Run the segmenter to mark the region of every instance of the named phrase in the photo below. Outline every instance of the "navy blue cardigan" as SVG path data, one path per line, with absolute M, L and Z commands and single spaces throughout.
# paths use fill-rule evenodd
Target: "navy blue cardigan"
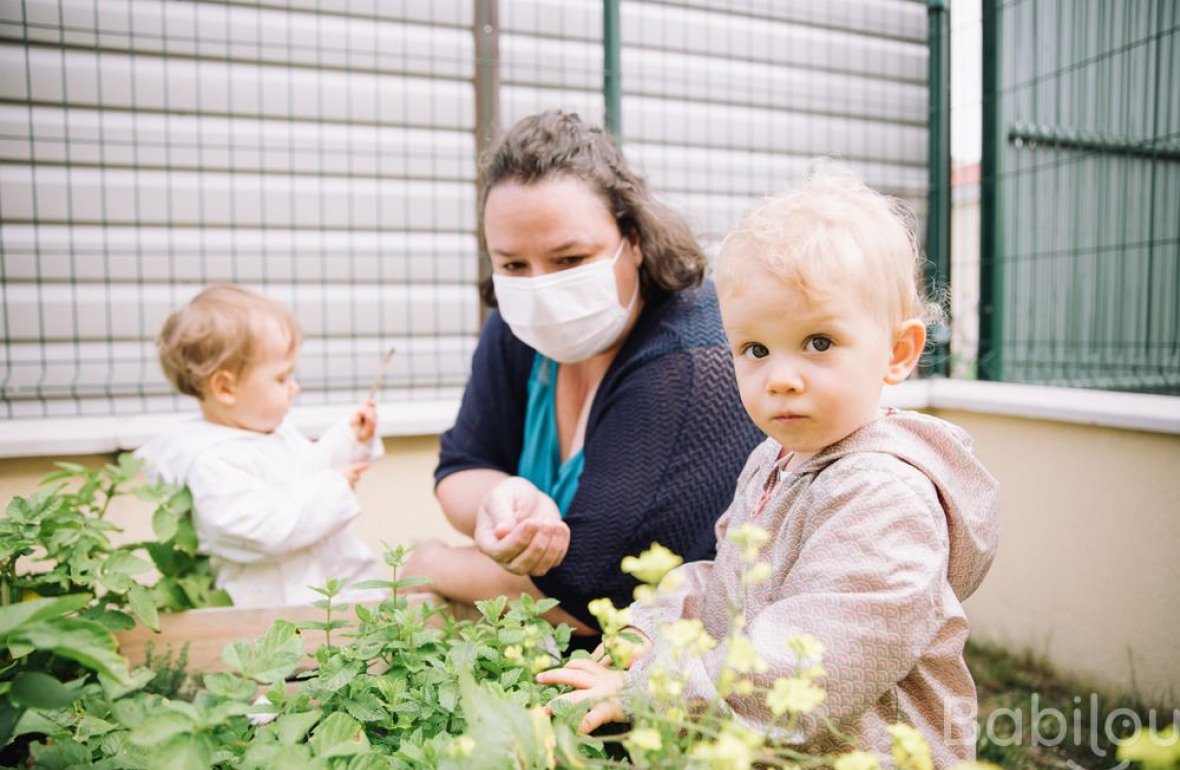
M 715 551 L 714 524 L 730 503 L 738 476 L 750 452 L 764 438 L 742 408 L 713 287 L 708 282 L 703 287 L 661 296 L 648 302 L 596 393 L 585 432 L 584 470 L 565 519 L 571 530 L 570 548 L 564 561 L 546 575 L 532 578 L 541 592 L 560 601 L 565 611 L 596 628 L 586 604 L 597 597 L 609 597 L 619 608 L 631 603 L 634 580 L 620 571 L 620 561 L 657 541 L 690 561 L 712 558 Z M 442 436 L 436 483 L 453 473 L 471 468 L 493 468 L 515 476 L 522 448 L 528 378 L 535 351 L 514 337 L 497 312 L 491 313 L 482 332 L 456 424 Z

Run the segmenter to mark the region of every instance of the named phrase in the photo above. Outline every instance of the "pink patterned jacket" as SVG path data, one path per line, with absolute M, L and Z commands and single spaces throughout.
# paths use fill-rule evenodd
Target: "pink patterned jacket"
M 974 592 L 990 568 L 998 538 L 998 484 L 973 455 L 971 438 L 960 428 L 937 418 L 911 412 L 891 412 L 809 459 L 772 483 L 781 446 L 770 439 L 754 450 L 739 478 L 733 503 L 717 524 L 717 558 L 680 566 L 681 584 L 652 607 L 633 606 L 633 624 L 654 639 L 660 625 L 681 618 L 699 618 L 714 639 L 726 638 L 730 600 L 740 592 L 740 550 L 725 538 L 728 530 L 752 521 L 773 534 L 759 556 L 773 566 L 772 578 L 747 589 L 744 599 L 745 630 L 769 669 L 753 678 L 762 687 L 794 672 L 796 660 L 784 641 L 792 635 L 811 634 L 824 643 L 827 699 L 796 733 L 778 738 L 804 748 L 828 751 L 842 747 L 819 716 L 827 719 L 842 733 L 854 735 L 859 747 L 890 757 L 886 725 L 903 720 L 922 731 L 931 746 L 936 767 L 944 767 L 975 758 L 976 688 L 962 656 L 969 629 L 961 602 Z M 686 699 L 716 697 L 715 677 L 726 656 L 723 645 L 685 663 Z M 726 704 L 749 725 L 774 731 L 774 718 L 761 697 L 730 695 Z M 631 667 L 627 685 L 641 686 L 652 661 L 666 653 L 658 647 Z

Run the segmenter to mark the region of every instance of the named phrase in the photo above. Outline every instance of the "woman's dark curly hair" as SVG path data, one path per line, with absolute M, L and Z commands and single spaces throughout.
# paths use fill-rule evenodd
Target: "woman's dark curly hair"
M 637 238 L 643 255 L 640 271 L 640 289 L 644 299 L 701 284 L 708 261 L 685 221 L 653 197 L 645 181 L 631 170 L 621 152 L 609 135 L 600 128 L 587 125 L 575 114 L 558 111 L 548 111 L 521 119 L 486 153 L 479 185 L 478 209 L 480 221 L 478 235 L 482 258 L 487 258 L 487 248 L 482 223 L 489 192 L 498 185 L 510 182 L 528 185 L 557 177 L 570 177 L 582 180 L 598 195 L 612 214 L 621 233 Z M 480 282 L 481 299 L 489 306 L 497 305 L 491 280 L 489 276 Z

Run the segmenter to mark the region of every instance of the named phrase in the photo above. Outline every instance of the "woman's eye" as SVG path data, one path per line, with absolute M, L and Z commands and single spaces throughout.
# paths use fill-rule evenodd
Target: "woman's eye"
M 820 353 L 828 351 L 833 344 L 831 339 L 824 336 L 816 336 L 810 338 L 806 344 L 807 349 Z
M 756 360 L 764 358 L 769 355 L 769 351 L 767 347 L 758 343 L 754 343 L 747 346 L 743 352 L 744 355 L 748 358 Z
M 561 257 L 556 260 L 556 264 L 560 267 L 572 267 L 581 264 L 586 258 L 582 256 L 564 256 L 566 257 Z
M 499 266 L 499 270 L 506 273 L 516 272 L 524 268 L 524 263 L 518 262 L 509 262 L 507 263 L 503 263 Z

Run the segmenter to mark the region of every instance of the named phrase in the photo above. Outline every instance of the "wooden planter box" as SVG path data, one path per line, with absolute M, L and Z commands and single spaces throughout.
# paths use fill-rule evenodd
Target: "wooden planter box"
M 135 628 L 115 634 L 121 655 L 127 658 L 133 667 L 145 664 L 148 643 L 153 646 L 155 654 L 162 654 L 170 648 L 173 654 L 178 653 L 185 644 L 189 644 L 187 671 L 206 673 L 228 670 L 228 666 L 222 659 L 222 651 L 227 644 L 236 641 L 252 642 L 265 633 L 276 619 L 294 622 L 326 620 L 324 611 L 309 605 L 257 608 L 220 607 L 160 614 L 160 633 L 138 623 Z M 323 631 L 301 630 L 308 655 L 304 662 L 307 668 L 313 667 L 311 655 L 325 640 Z M 348 611 L 333 615 L 333 619 L 350 621 L 350 626 L 332 632 L 339 638 L 355 629 L 356 617 L 351 607 Z M 425 601 L 442 607 L 446 604 L 436 593 L 419 593 L 408 596 L 411 606 Z M 465 608 L 456 607 L 455 616 L 469 616 Z

